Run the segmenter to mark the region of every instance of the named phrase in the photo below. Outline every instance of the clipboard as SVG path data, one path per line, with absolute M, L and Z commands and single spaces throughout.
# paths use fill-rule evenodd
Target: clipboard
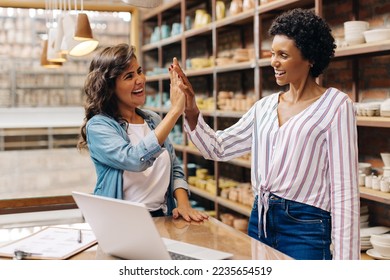
M 28 236 L 12 242 L 0 247 L 0 256 L 14 258 L 16 250 L 23 253 L 22 259 L 61 260 L 67 259 L 76 254 L 96 244 L 97 242 L 96 238 L 92 230 L 60 227 L 46 227 L 39 231 Z

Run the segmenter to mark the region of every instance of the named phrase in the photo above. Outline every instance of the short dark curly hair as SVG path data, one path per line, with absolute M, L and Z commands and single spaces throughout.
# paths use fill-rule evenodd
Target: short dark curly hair
M 310 71 L 310 75 L 315 78 L 322 74 L 328 65 L 330 61 L 334 56 L 336 45 L 329 26 L 322 18 L 318 16 L 312 11 L 299 8 L 297 8 L 283 13 L 274 20 L 268 32 L 270 36 L 280 35 L 284 35 L 293 40 L 294 40 L 296 46 L 301 52 L 303 57 L 314 64 Z

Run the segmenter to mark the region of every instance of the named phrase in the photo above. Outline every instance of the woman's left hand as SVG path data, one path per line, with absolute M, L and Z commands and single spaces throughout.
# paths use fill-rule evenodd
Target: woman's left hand
M 209 216 L 205 213 L 192 208 L 192 207 L 188 205 L 189 206 L 179 206 L 172 211 L 173 217 L 175 219 L 179 218 L 180 216 L 184 219 L 189 222 L 191 221 L 195 221 L 199 222 L 205 220 L 207 220 Z

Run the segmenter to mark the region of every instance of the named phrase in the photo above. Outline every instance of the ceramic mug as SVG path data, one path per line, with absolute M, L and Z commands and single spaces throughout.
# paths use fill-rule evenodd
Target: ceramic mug
M 372 188 L 372 175 L 367 175 L 365 178 L 365 187 L 370 188 Z
M 380 190 L 380 179 L 376 176 L 372 176 L 372 189 L 375 190 Z
M 389 181 L 385 179 L 383 179 L 382 181 L 381 179 L 380 186 L 380 190 L 383 192 L 390 192 L 390 181 Z
M 365 186 L 365 183 L 366 175 L 362 173 L 360 173 L 359 176 L 359 186 Z

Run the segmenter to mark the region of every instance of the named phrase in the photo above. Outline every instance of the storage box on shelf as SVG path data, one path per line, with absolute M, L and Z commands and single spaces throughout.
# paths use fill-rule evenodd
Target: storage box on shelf
M 377 0 L 369 4 L 371 8 L 363 1 L 346 1 L 343 9 L 335 8 L 336 2 L 305 0 L 254 1 L 254 6 L 249 9 L 231 12 L 231 0 L 224 0 L 225 12 L 223 16 L 220 1 L 213 0 L 207 1 L 178 1 L 174 0 L 142 15 L 141 32 L 144 38 L 141 48 L 143 63 L 164 69 L 167 62 L 172 61 L 172 54 L 179 55 L 178 59 L 196 90 L 198 103 L 202 113 L 210 118 L 215 129 L 223 129 L 222 120 L 226 118 L 239 118 L 255 100 L 281 90 L 274 81 L 273 70 L 270 66 L 270 55 L 271 39 L 267 34 L 268 28 L 275 16 L 285 10 L 297 7 L 312 8 L 317 12 L 321 12 L 323 17 L 329 22 L 337 38 L 344 36 L 343 22 L 355 19 L 360 15 L 374 27 L 385 25 L 389 14 L 383 7 L 383 3 Z M 388 98 L 390 84 L 382 77 L 387 77 L 390 53 L 390 45 L 387 40 L 350 46 L 339 46 L 336 50 L 335 57 L 326 73 L 319 81 L 325 86 L 334 86 L 348 93 L 354 101 L 360 102 L 380 93 L 380 98 Z M 221 173 L 221 163 L 215 163 L 215 180 L 217 187 L 216 195 L 194 187 L 193 192 L 214 201 L 218 213 L 218 206 L 223 206 L 248 216 L 251 207 L 240 208 L 233 202 L 225 199 L 218 188 L 219 179 L 226 174 Z M 180 14 L 180 22 L 183 32 L 180 36 L 170 36 L 150 43 L 151 31 L 174 22 L 164 22 L 163 18 L 171 12 Z M 389 139 L 390 117 L 358 116 L 358 126 L 373 129 L 379 128 L 386 137 L 380 140 L 385 146 L 384 139 Z M 390 201 L 384 193 L 372 193 L 361 188 L 362 197 L 389 205 Z M 148 80 L 158 84 L 157 94 L 161 96 L 164 91 L 163 84 L 170 79 L 166 73 L 152 76 L 148 76 Z M 180 146 L 184 156 L 184 165 L 190 163 L 194 155 L 200 155 L 188 146 Z M 229 162 L 229 164 L 250 169 L 250 161 L 237 159 Z M 359 67 L 359 65 L 372 65 L 375 71 L 368 67 Z M 155 110 L 162 112 L 167 109 L 160 107 Z M 379 157 L 378 151 L 370 156 Z M 241 181 L 250 180 L 249 176 Z M 374 9 L 377 14 L 373 14 Z

